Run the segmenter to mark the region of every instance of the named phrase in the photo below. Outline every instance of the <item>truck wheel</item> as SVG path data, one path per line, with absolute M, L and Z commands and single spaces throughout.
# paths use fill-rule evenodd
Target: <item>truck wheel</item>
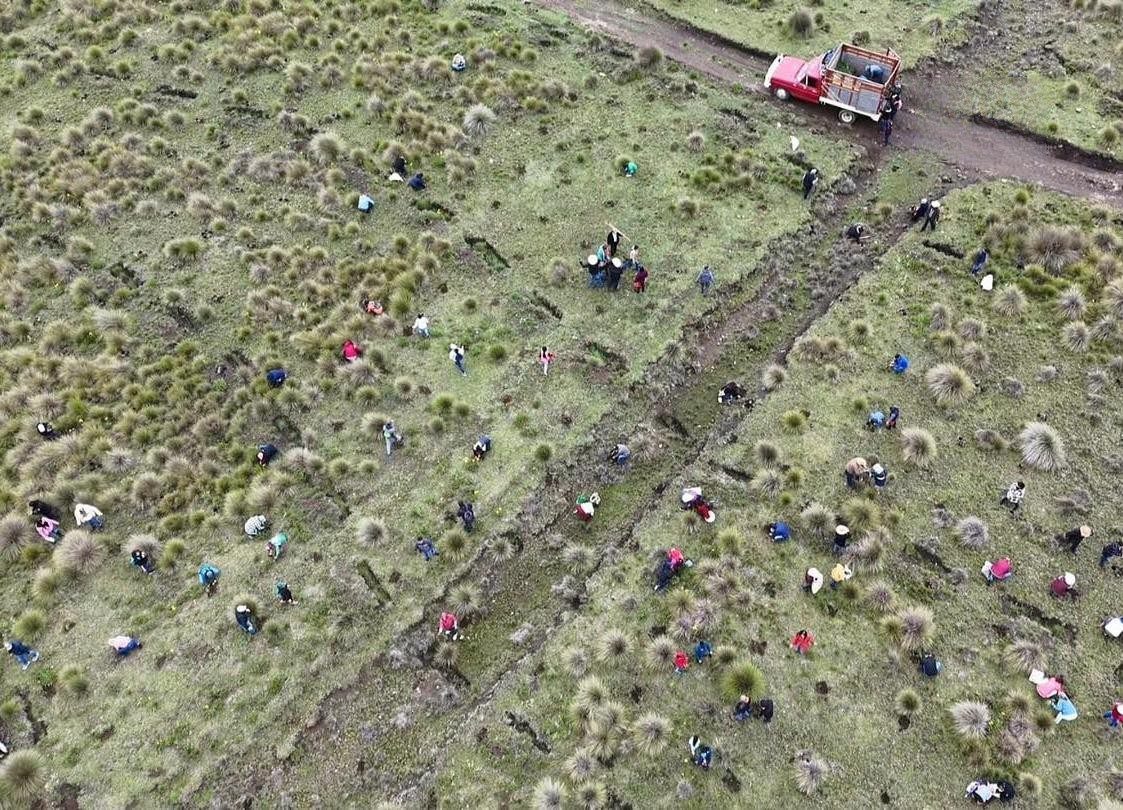
M 784 101 L 788 100 L 789 96 L 789 92 L 783 88 L 776 88 L 774 92 L 775 95 L 779 100 Z
M 855 115 L 852 111 L 846 110 L 840 110 L 838 113 L 838 117 L 839 121 L 845 124 L 852 124 L 855 120 Z

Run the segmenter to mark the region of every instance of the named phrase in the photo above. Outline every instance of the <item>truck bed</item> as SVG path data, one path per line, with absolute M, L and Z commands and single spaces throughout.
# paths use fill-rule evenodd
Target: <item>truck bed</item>
M 900 58 L 891 49 L 881 54 L 848 44 L 843 44 L 824 55 L 822 70 L 823 95 L 835 103 L 849 107 L 875 118 L 879 117 L 880 109 L 889 89 L 896 84 L 900 66 Z

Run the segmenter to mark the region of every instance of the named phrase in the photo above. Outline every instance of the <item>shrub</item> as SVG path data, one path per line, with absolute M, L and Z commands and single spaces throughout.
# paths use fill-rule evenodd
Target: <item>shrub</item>
M 544 777 L 536 784 L 533 794 L 533 804 L 534 810 L 561 810 L 567 794 L 563 784 L 550 777 Z
M 800 516 L 803 527 L 823 538 L 833 532 L 835 524 L 834 515 L 829 509 L 817 502 L 812 502 L 803 509 Z
M 788 410 L 781 415 L 781 423 L 784 429 L 794 433 L 800 433 L 804 431 L 807 425 L 807 418 L 804 413 L 798 410 Z
M 689 219 L 696 217 L 699 211 L 699 205 L 697 201 L 687 196 L 682 196 L 676 201 L 675 209 L 682 218 Z
M 912 689 L 906 688 L 898 692 L 895 699 L 895 708 L 899 715 L 909 715 L 913 714 L 919 710 L 921 706 L 921 700 L 919 695 Z
M 552 458 L 552 447 L 548 444 L 541 444 L 536 447 L 534 453 L 535 457 L 539 462 L 546 463 Z
M 1066 453 L 1063 441 L 1057 432 L 1049 425 L 1043 422 L 1031 422 L 1018 435 L 1018 443 L 1021 450 L 1023 463 L 1036 469 L 1049 472 L 1058 469 L 1066 463 Z
M 788 28 L 793 35 L 803 38 L 808 38 L 815 32 L 815 19 L 813 13 L 808 9 L 802 8 L 793 12 L 788 19 Z
M 659 65 L 663 58 L 663 54 L 661 50 L 654 46 L 647 46 L 639 48 L 635 53 L 634 57 L 636 64 L 642 68 L 646 69 L 650 69 Z
M 888 613 L 894 609 L 896 602 L 896 596 L 893 590 L 887 583 L 879 581 L 871 584 L 866 591 L 866 597 L 871 607 L 876 611 L 882 613 Z
M 98 542 L 86 530 L 71 530 L 66 533 L 59 543 L 56 556 L 60 570 L 68 575 L 77 577 L 87 575 L 96 569 L 104 561 L 105 552 Z
M 1045 669 L 1047 662 L 1046 656 L 1040 645 L 1027 639 L 1017 639 L 1006 649 L 1007 657 L 1016 667 L 1028 673 L 1035 669 Z
M 921 468 L 929 467 L 937 457 L 937 447 L 934 437 L 927 431 L 920 428 L 909 427 L 902 430 L 901 435 L 902 456 L 905 463 Z
M 46 618 L 42 611 L 35 609 L 25 611 L 12 626 L 12 635 L 25 640 L 32 640 L 38 637 L 46 627 Z
M 1088 351 L 1091 341 L 1091 333 L 1086 324 L 1082 321 L 1076 321 L 1066 325 L 1062 331 L 1063 341 L 1070 351 L 1077 353 L 1084 353 Z
M 953 705 L 949 711 L 956 732 L 965 739 L 981 739 L 986 735 L 991 717 L 989 707 L 984 703 L 973 701 L 962 701 Z
M 1057 301 L 1057 308 L 1061 315 L 1070 320 L 1077 320 L 1083 317 L 1087 309 L 1087 304 L 1083 292 L 1079 287 L 1072 285 L 1062 292 Z
M 1086 243 L 1083 236 L 1077 229 L 1045 226 L 1036 231 L 1029 240 L 1028 251 L 1031 257 L 1048 271 L 1056 276 L 1080 260 Z
M 962 519 L 956 524 L 956 531 L 961 541 L 966 547 L 976 550 L 981 550 L 987 547 L 989 540 L 989 531 L 987 526 L 979 517 L 970 516 Z
M 768 391 L 774 391 L 786 380 L 787 374 L 784 368 L 774 364 L 767 367 L 762 374 L 761 379 L 762 386 Z
M 496 120 L 496 115 L 491 109 L 482 103 L 478 103 L 469 108 L 463 115 L 462 128 L 467 135 L 474 138 L 486 135 Z
M 617 659 L 627 654 L 630 650 L 631 645 L 626 635 L 618 629 L 609 629 L 599 638 L 599 657 L 605 661 Z
M 317 160 L 322 163 L 330 163 L 338 160 L 343 151 L 343 146 L 337 134 L 330 132 L 322 132 L 314 136 L 310 144 L 311 149 Z
M 926 384 L 939 405 L 948 407 L 962 404 L 971 398 L 975 392 L 975 385 L 964 370 L 955 365 L 944 363 L 931 368 L 925 375 Z
M 934 629 L 934 622 L 932 612 L 928 609 L 919 605 L 902 610 L 898 615 L 902 624 L 901 638 L 900 642 L 902 647 L 907 650 L 916 650 L 928 643 Z
M 659 715 L 652 713 L 648 713 L 637 719 L 632 728 L 632 736 L 637 749 L 646 756 L 651 756 L 660 752 L 668 744 L 671 727 L 670 721 Z
M 805 752 L 795 758 L 795 776 L 797 789 L 802 793 L 809 796 L 818 791 L 826 777 L 828 769 L 826 764 L 821 758 L 810 752 Z
M 13 797 L 21 801 L 29 801 L 39 798 L 46 781 L 46 770 L 42 759 L 38 752 L 30 749 L 22 749 L 10 753 L 0 770 L 0 777 L 7 785 Z
M 1002 315 L 1009 317 L 1020 316 L 1024 311 L 1027 303 L 1025 295 L 1020 288 L 1014 285 L 1005 285 L 997 291 L 992 306 L 995 311 Z
M 356 536 L 359 543 L 370 546 L 376 545 L 384 541 L 388 535 L 388 530 L 386 524 L 382 520 L 368 517 L 364 517 L 359 522 L 356 529 Z
M 741 661 L 731 666 L 721 677 L 721 688 L 726 701 L 735 702 L 743 694 L 753 697 L 759 697 L 763 695 L 765 690 L 765 683 L 763 674 L 758 667 L 747 661 Z
M 27 520 L 18 515 L 12 514 L 4 517 L 0 522 L 0 558 L 7 562 L 11 562 L 19 556 L 25 543 L 30 538 L 30 534 Z
M 752 490 L 769 499 L 775 499 L 783 489 L 783 479 L 779 471 L 772 468 L 766 467 L 759 470 L 753 475 L 749 485 Z

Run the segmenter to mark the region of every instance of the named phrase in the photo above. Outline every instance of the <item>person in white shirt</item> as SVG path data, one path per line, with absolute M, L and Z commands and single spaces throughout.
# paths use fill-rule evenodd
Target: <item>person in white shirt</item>
M 427 317 L 423 314 L 418 314 L 413 326 L 414 333 L 425 338 L 429 338 L 430 336 L 429 322 Z

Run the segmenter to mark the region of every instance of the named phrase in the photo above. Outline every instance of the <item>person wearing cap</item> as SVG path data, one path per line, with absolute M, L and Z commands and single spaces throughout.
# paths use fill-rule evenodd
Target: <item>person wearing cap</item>
M 822 573 L 816 567 L 810 567 L 805 573 L 803 587 L 804 590 L 814 595 L 820 591 L 824 581 Z
M 850 568 L 839 562 L 832 569 L 830 573 L 831 582 L 830 586 L 832 590 L 836 590 L 842 582 L 849 580 L 852 576 L 852 572 Z
M 267 467 L 278 454 L 278 448 L 274 445 L 270 443 L 259 445 L 256 457 L 257 463 L 262 467 Z
M 143 647 L 143 643 L 138 639 L 134 637 L 124 635 L 120 635 L 109 639 L 108 644 L 118 657 L 127 657 L 134 651 Z
M 52 425 L 48 422 L 39 422 L 36 426 L 37 433 L 42 438 L 49 441 L 57 439 L 60 435 Z
M 1076 554 L 1081 543 L 1085 540 L 1092 536 L 1093 532 L 1091 527 L 1087 525 L 1083 525 L 1066 531 L 1063 535 L 1059 535 L 1057 539 L 1059 544 L 1068 546 L 1070 551 L 1074 554 Z
M 1118 728 L 1123 722 L 1123 701 L 1114 701 L 1109 711 L 1102 716 L 1108 720 L 1110 728 Z
M 1117 639 L 1123 634 L 1123 617 L 1109 617 L 1103 624 L 1104 634 Z
M 1055 578 L 1051 581 L 1050 588 L 1053 597 L 1060 599 L 1067 598 L 1074 598 L 1078 595 L 1075 588 L 1076 582 L 1075 574 L 1066 571 L 1064 574 Z
M 923 197 L 916 206 L 914 206 L 910 213 L 911 222 L 914 223 L 921 221 L 926 218 L 930 205 L 930 201 L 927 197 Z
M 848 544 L 850 536 L 850 530 L 848 526 L 841 524 L 836 525 L 832 549 L 835 554 L 841 554 L 846 548 Z
M 575 514 L 579 519 L 586 523 L 590 522 L 594 516 L 595 510 L 600 502 L 600 495 L 595 492 L 588 496 L 581 495 L 576 499 Z
M 1061 694 L 1066 694 L 1066 684 L 1063 676 L 1047 676 L 1039 670 L 1033 670 L 1030 674 L 1029 681 L 1035 685 L 1035 691 L 1039 697 L 1046 700 L 1050 700 Z
M 789 524 L 781 521 L 777 521 L 768 525 L 767 532 L 770 538 L 774 542 L 785 542 L 789 540 L 791 535 L 791 530 Z
M 800 629 L 793 637 L 790 643 L 791 648 L 801 655 L 807 655 L 815 642 L 814 636 L 807 629 Z
M 745 694 L 741 694 L 733 710 L 733 716 L 735 720 L 740 721 L 749 720 L 752 716 L 752 704 L 749 696 Z
M 729 381 L 719 390 L 718 397 L 719 404 L 733 403 L 748 395 L 748 391 L 735 381 Z
M 846 486 L 851 489 L 857 488 L 865 479 L 869 473 L 869 465 L 865 458 L 861 457 L 854 457 L 847 462 L 844 471 Z
M 931 678 L 937 677 L 942 670 L 942 663 L 930 652 L 923 655 L 919 662 L 918 667 L 919 671 L 925 676 Z
M 618 291 L 619 283 L 624 270 L 624 263 L 620 258 L 613 256 L 610 261 L 607 268 L 608 280 L 608 288 L 612 291 Z
M 982 572 L 988 584 L 988 585 L 998 581 L 1003 581 L 1011 577 L 1013 573 L 1012 564 L 1008 557 L 1004 557 L 992 562 L 988 560 L 982 568 Z
M 258 622 L 253 612 L 250 607 L 244 604 L 238 604 L 235 609 L 235 617 L 237 625 L 245 632 L 251 636 L 255 635 L 258 631 Z
M 870 478 L 875 490 L 879 492 L 886 487 L 888 480 L 888 472 L 882 464 L 878 463 L 872 466 Z
M 246 536 L 252 539 L 260 535 L 268 527 L 268 520 L 265 515 L 261 514 L 249 517 L 244 524 L 244 532 Z
M 935 230 L 941 214 L 942 205 L 939 200 L 933 200 L 930 204 L 929 208 L 925 216 L 921 229 L 922 232 L 928 229 Z

